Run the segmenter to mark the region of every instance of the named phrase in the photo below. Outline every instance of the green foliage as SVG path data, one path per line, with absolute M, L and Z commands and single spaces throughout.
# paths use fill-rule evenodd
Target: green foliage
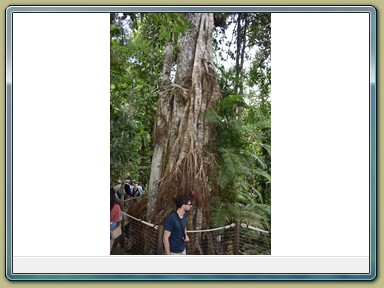
M 193 25 L 185 20 L 182 14 L 178 13 L 141 13 L 139 17 L 140 21 L 135 21 L 132 27 L 134 28 L 134 33 L 145 35 L 145 39 L 149 42 L 152 48 L 158 47 L 159 48 L 164 48 L 165 43 L 173 39 L 176 44 L 180 34 L 185 33 Z
M 270 230 L 271 178 L 271 108 L 269 99 L 271 82 L 270 65 L 270 14 L 266 13 L 246 14 L 227 14 L 227 23 L 224 28 L 216 32 L 215 50 L 219 61 L 217 65 L 220 77 L 220 82 L 223 98 L 220 103 L 217 111 L 207 111 L 206 120 L 215 125 L 217 133 L 217 147 L 218 158 L 217 185 L 221 188 L 219 199 L 212 199 L 212 225 L 214 226 L 226 224 L 237 219 L 266 230 Z M 232 66 L 228 66 L 228 59 L 234 61 L 245 50 L 244 56 L 249 65 L 241 66 L 240 60 Z M 232 29 L 232 39 L 226 39 L 225 29 Z M 223 43 L 228 50 L 225 58 L 221 49 Z M 244 93 L 241 94 L 237 92 L 242 90 L 238 87 L 244 87 Z M 242 41 L 238 46 L 233 44 L 238 40 Z M 243 74 L 243 83 L 239 83 L 241 74 Z M 247 38 L 243 38 L 245 30 Z M 241 37 L 237 37 L 237 33 L 241 33 Z M 246 50 L 241 49 L 245 45 Z
M 130 178 L 140 180 L 148 184 L 151 156 L 153 152 L 151 134 L 155 116 L 159 82 L 161 76 L 162 60 L 162 51 L 153 49 L 150 42 L 138 31 L 131 30 L 129 35 L 116 35 L 116 24 L 112 24 L 111 29 L 111 57 L 110 61 L 111 67 L 110 72 L 111 78 L 110 93 L 110 127 L 111 181 L 115 182 L 119 179 L 126 179 Z M 120 29 L 121 34 L 125 31 Z
M 221 227 L 228 224 L 228 223 L 232 223 L 236 220 L 240 220 L 240 222 L 262 229 L 266 231 L 271 231 L 271 210 L 270 205 L 254 203 L 253 204 L 231 203 L 226 203 L 220 202 L 213 206 L 215 207 L 212 212 L 211 219 L 212 227 Z
M 217 174 L 217 185 L 221 188 L 220 197 L 220 212 L 224 208 L 235 204 L 240 206 L 242 210 L 247 208 L 250 204 L 260 204 L 265 203 L 270 204 L 270 115 L 269 110 L 262 106 L 254 104 L 251 105 L 246 103 L 244 96 L 240 95 L 229 95 L 220 102 L 218 111 L 209 110 L 206 115 L 205 120 L 215 125 L 218 134 L 217 143 L 217 149 L 219 157 L 219 166 Z M 233 213 L 232 208 L 228 208 L 228 213 Z M 212 207 L 217 208 L 214 203 Z

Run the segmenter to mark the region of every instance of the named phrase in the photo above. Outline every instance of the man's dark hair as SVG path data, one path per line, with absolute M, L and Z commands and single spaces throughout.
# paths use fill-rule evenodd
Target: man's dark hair
M 183 204 L 187 204 L 191 201 L 191 197 L 190 197 L 186 195 L 181 195 L 183 196 L 179 196 L 176 201 L 176 204 L 177 208 L 180 208 Z

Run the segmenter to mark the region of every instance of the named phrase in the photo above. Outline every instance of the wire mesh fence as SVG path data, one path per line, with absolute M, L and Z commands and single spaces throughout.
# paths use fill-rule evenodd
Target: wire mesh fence
M 253 229 L 254 227 L 241 224 L 239 236 L 239 246 L 238 255 L 271 255 L 271 237 L 270 233 L 264 233 L 257 230 Z
M 186 245 L 187 255 L 271 255 L 271 237 L 270 232 L 236 221 L 234 223 L 221 227 L 203 230 L 187 230 L 190 240 Z M 163 230 L 163 226 L 149 223 L 124 213 L 124 224 L 123 233 L 120 237 L 118 242 L 119 248 L 129 255 L 158 255 L 165 254 L 162 241 Z
M 144 221 L 136 218 L 130 215 L 123 213 L 124 217 L 124 226 L 122 235 L 118 241 L 121 249 L 128 254 L 133 255 L 155 255 L 159 253 L 158 248 L 158 244 L 159 230 L 158 226 Z
M 188 231 L 189 236 L 190 240 L 187 244 L 186 247 L 188 254 L 207 255 L 229 255 L 233 254 L 233 249 L 235 241 L 235 224 L 231 224 L 223 227 L 201 231 Z

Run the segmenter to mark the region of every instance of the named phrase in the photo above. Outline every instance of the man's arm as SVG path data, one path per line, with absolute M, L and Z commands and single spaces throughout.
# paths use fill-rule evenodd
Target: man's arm
M 169 236 L 170 238 L 171 233 L 170 231 L 164 230 L 163 237 L 163 241 L 164 247 L 166 254 L 166 255 L 170 255 L 171 254 L 170 251 Z
M 185 237 L 184 241 L 189 241 L 190 240 L 187 234 L 187 231 L 185 227 Z

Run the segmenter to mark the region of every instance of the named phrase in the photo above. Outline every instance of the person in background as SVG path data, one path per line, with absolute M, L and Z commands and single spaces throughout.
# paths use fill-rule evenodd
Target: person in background
M 124 185 L 125 200 L 126 199 L 127 199 L 130 194 L 131 196 L 131 187 L 128 180 L 125 180 Z
M 120 202 L 121 195 L 119 191 L 121 190 L 122 181 L 120 180 L 118 180 L 118 185 L 116 185 L 113 187 L 115 192 L 115 198 L 117 203 L 121 203 Z
M 176 204 L 177 210 L 170 213 L 165 222 L 164 228 L 163 241 L 165 252 L 168 255 L 186 255 L 185 242 L 189 241 L 186 229 L 186 221 L 187 217 L 186 212 L 189 212 L 192 206 L 191 197 L 183 195 L 177 198 Z
M 144 194 L 144 190 L 142 186 L 142 184 L 139 180 L 138 184 L 138 188 L 140 192 L 140 195 L 143 195 Z
M 129 183 L 131 191 L 132 191 L 132 190 L 134 187 L 133 181 L 134 180 L 130 179 Z
M 114 186 L 114 189 L 117 193 L 119 191 L 121 186 L 122 182 L 121 180 L 118 180 L 118 184 Z
M 125 180 L 123 184 L 121 186 L 119 193 L 120 199 L 122 199 L 122 194 L 124 197 L 124 209 L 127 208 L 129 203 L 126 201 L 131 194 L 131 191 L 130 186 L 128 182 L 128 180 Z M 121 201 L 120 202 L 121 204 Z
M 115 193 L 116 193 L 113 187 L 110 187 L 110 231 L 111 231 L 118 227 L 119 223 L 122 219 L 122 212 L 120 206 L 117 202 L 116 200 Z M 111 239 L 111 235 L 110 238 L 110 250 L 111 252 L 115 239 Z
M 134 182 L 134 188 L 132 189 L 131 196 L 134 197 L 138 197 L 142 195 L 142 189 L 140 189 L 137 182 Z

